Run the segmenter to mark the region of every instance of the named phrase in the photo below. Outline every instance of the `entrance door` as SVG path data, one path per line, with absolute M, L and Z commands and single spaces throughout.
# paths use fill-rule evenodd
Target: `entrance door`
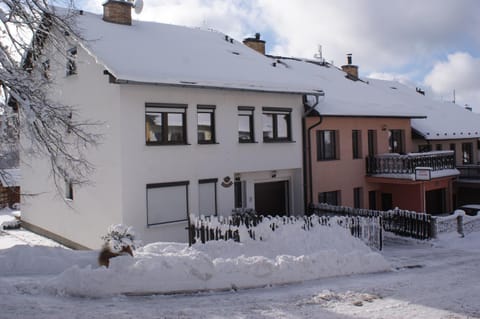
M 433 215 L 436 214 L 441 214 L 446 212 L 446 202 L 445 189 L 436 189 L 438 190 L 434 190 L 428 191 L 426 193 L 426 212 Z
M 390 193 L 382 193 L 381 196 L 381 201 L 382 211 L 387 211 L 393 209 L 393 203 L 392 194 Z
M 256 183 L 254 187 L 255 197 L 255 211 L 262 215 L 277 215 L 281 216 L 288 215 L 288 209 L 289 205 L 288 200 L 289 196 L 288 195 L 288 181 L 280 181 L 278 182 Z

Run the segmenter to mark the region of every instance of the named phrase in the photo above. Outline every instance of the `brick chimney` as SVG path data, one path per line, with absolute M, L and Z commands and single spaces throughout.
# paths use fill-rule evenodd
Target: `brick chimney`
M 357 80 L 358 78 L 358 66 L 352 64 L 352 54 L 347 54 L 347 65 L 344 65 L 341 67 L 343 71 L 347 73 L 347 75 L 349 78 Z
M 260 40 L 260 33 L 256 33 L 255 36 L 255 38 L 247 38 L 243 40 L 243 43 L 249 47 L 255 50 L 261 54 L 265 55 L 265 42 L 264 40 Z
M 132 21 L 132 17 L 131 12 L 133 6 L 133 2 L 128 1 L 124 0 L 109 0 L 103 4 L 104 9 L 103 14 L 103 20 L 108 22 L 127 25 L 131 25 Z

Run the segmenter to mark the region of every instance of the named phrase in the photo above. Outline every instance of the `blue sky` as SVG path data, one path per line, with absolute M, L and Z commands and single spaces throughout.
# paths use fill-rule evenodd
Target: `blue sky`
M 144 9 L 140 15 L 134 15 L 134 19 L 155 21 L 197 27 L 208 27 L 225 33 L 238 40 L 251 36 L 259 31 L 267 44 L 267 53 L 279 55 L 312 58 L 321 44 L 324 58 L 338 66 L 346 63 L 346 53 L 353 53 L 353 63 L 359 66 L 360 76 L 397 80 L 421 87 L 429 94 L 443 100 L 452 100 L 454 89 L 457 104 L 472 106 L 475 112 L 480 112 L 480 1 L 476 0 L 316 0 L 228 0 L 144 0 Z M 75 4 L 78 9 L 101 13 L 103 0 L 77 0 Z

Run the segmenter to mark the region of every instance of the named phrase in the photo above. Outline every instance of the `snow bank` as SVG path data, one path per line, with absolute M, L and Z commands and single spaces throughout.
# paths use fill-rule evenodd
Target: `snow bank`
M 135 257 L 123 256 L 111 259 L 109 268 L 82 267 L 81 265 L 71 267 L 48 283 L 48 289 L 55 293 L 82 296 L 98 297 L 125 293 L 132 294 L 167 293 L 206 290 L 246 288 L 289 283 L 334 276 L 386 271 L 391 267 L 380 254 L 373 252 L 359 240 L 350 236 L 346 230 L 338 226 L 328 227 L 317 227 L 314 231 L 305 232 L 292 225 L 285 225 L 278 229 L 265 241 L 248 240 L 240 244 L 232 241 L 210 242 L 189 247 L 185 244 L 173 243 L 152 243 L 136 251 Z
M 11 208 L 5 207 L 7 208 L 0 209 L 0 231 L 4 228 L 14 228 L 18 226 L 19 226 L 19 221 L 17 217 L 20 215 L 20 211 L 9 209 Z

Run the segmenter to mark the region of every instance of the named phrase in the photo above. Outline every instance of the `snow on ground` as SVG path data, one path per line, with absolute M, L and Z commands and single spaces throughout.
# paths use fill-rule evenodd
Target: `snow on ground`
M 135 258 L 123 257 L 113 259 L 111 269 L 98 268 L 94 265 L 96 252 L 76 252 L 57 247 L 24 245 L 0 250 L 0 271 L 11 270 L 0 275 L 0 318 L 167 318 L 388 318 L 480 318 L 480 284 L 480 233 L 472 233 L 463 238 L 451 232 L 434 241 L 423 242 L 388 236 L 382 254 L 392 266 L 392 271 L 342 276 L 350 271 L 337 270 L 337 276 L 300 282 L 286 285 L 274 284 L 255 289 L 234 289 L 196 293 L 165 295 L 129 296 L 114 293 L 120 288 L 130 290 L 135 282 L 147 288 L 169 287 L 183 278 L 182 285 L 199 285 L 204 281 L 245 278 L 256 281 L 257 285 L 262 286 L 264 281 L 276 279 L 276 271 L 289 278 L 308 278 L 309 273 L 332 267 L 330 253 L 310 238 L 289 239 L 272 246 L 228 243 L 217 243 L 189 248 L 179 244 L 159 243 L 146 246 L 137 252 Z M 327 240 L 329 245 L 338 245 L 338 256 L 348 255 L 349 251 L 367 255 L 373 253 L 362 244 L 345 238 L 335 238 L 335 234 L 325 234 L 318 241 Z M 25 230 L 10 230 L 0 236 L 0 246 L 10 246 L 3 243 L 29 237 L 17 235 Z M 350 259 L 354 266 L 339 262 L 337 268 L 371 269 L 358 260 Z M 5 260 L 17 260 L 17 266 L 12 266 Z M 310 246 L 298 244 L 307 239 Z M 23 263 L 36 264 L 28 269 Z M 213 270 L 219 273 L 207 278 Z M 385 262 L 383 258 L 374 257 L 381 263 Z M 158 285 L 146 281 L 156 281 Z M 348 244 L 341 244 L 346 239 Z
M 265 241 L 250 240 L 243 243 L 221 241 L 195 245 L 189 248 L 187 244 L 175 243 L 155 243 L 147 245 L 136 251 L 135 257 L 123 256 L 111 259 L 109 269 L 97 266 L 96 252 L 77 252 L 55 247 L 40 247 L 18 246 L 0 251 L 0 275 L 57 275 L 45 283 L 45 290 L 55 294 L 91 297 L 101 297 L 122 294 L 170 293 L 174 292 L 239 289 L 291 283 L 327 277 L 374 272 L 388 271 L 391 267 L 379 253 L 372 251 L 359 240 L 350 236 L 347 230 L 335 225 L 331 227 L 317 227 L 312 231 L 306 232 L 300 229 L 298 225 L 285 225 L 278 229 Z

